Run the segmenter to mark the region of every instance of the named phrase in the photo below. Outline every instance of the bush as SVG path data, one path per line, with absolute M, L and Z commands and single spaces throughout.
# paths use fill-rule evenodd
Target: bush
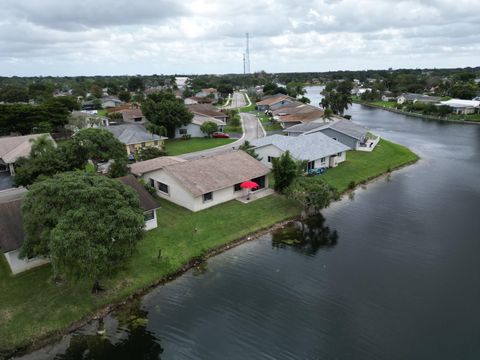
M 352 190 L 354 189 L 356 185 L 355 181 L 351 180 L 353 181 L 350 181 L 348 185 L 348 189 Z

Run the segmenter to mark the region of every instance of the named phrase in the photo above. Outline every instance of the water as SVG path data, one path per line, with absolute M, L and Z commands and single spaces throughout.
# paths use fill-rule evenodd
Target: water
M 105 319 L 106 336 L 94 335 L 98 324 L 94 323 L 60 342 L 23 358 L 26 359 L 308 359 L 480 359 L 480 220 L 480 126 L 437 123 L 355 105 L 347 111 L 353 119 L 383 137 L 408 146 L 422 157 L 419 162 L 357 190 L 352 199 L 346 198 L 323 212 L 323 216 L 247 243 L 211 259 L 202 271 L 191 271 L 171 283 L 154 290 L 129 309 Z

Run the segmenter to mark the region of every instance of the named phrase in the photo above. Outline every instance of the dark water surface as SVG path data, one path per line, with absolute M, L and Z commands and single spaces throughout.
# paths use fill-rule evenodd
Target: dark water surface
M 419 162 L 355 191 L 353 199 L 346 198 L 323 212 L 323 216 L 245 244 L 211 259 L 202 271 L 191 271 L 168 285 L 157 288 L 130 309 L 105 319 L 106 335 L 93 335 L 98 324 L 94 323 L 57 344 L 25 357 L 27 359 L 367 359 L 480 359 L 480 126 L 436 123 L 355 105 L 347 112 L 358 122 L 383 137 L 408 146 L 422 157 Z

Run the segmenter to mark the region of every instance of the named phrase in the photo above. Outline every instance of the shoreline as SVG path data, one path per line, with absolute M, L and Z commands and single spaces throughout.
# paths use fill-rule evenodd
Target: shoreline
M 480 121 L 458 120 L 447 119 L 441 118 L 431 115 L 426 115 L 415 113 L 405 111 L 397 109 L 385 107 L 357 101 L 354 101 L 354 103 L 360 105 L 372 108 L 379 109 L 399 114 L 409 116 L 415 117 L 423 119 L 436 121 L 438 122 L 442 122 L 462 124 L 469 125 L 480 125 Z
M 290 223 L 301 219 L 301 212 L 296 215 L 264 228 L 261 228 L 249 234 L 208 250 L 203 256 L 192 258 L 177 270 L 160 278 L 148 285 L 135 291 L 119 302 L 115 302 L 107 305 L 91 313 L 80 320 L 74 322 L 65 328 L 40 337 L 36 339 L 32 339 L 30 343 L 26 345 L 12 349 L 6 349 L 0 352 L 0 359 L 9 358 L 16 356 L 22 356 L 40 349 L 54 343 L 69 334 L 88 324 L 90 322 L 106 316 L 114 311 L 126 306 L 132 301 L 137 299 L 143 296 L 153 289 L 159 286 L 164 285 L 174 280 L 213 257 L 240 245 L 250 241 L 256 240 L 270 232 L 283 227 Z M 396 171 L 416 163 L 420 158 L 417 154 L 416 159 L 397 166 L 381 173 L 370 177 L 357 183 L 354 188 L 344 190 L 336 202 L 341 201 L 345 195 L 347 195 L 359 188 L 375 181 Z

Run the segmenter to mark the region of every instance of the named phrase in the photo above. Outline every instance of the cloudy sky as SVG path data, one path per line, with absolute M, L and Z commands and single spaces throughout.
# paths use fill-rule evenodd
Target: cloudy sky
M 479 0 L 419 0 L 413 1 L 391 0 L 262 0 L 249 1 L 190 0 L 0 0 L 0 76 L 49 75 L 142 74 L 239 73 L 243 71 L 242 57 L 245 50 L 245 33 L 250 32 L 251 71 L 263 70 L 270 72 L 347 70 L 370 69 L 480 66 L 480 21 Z

